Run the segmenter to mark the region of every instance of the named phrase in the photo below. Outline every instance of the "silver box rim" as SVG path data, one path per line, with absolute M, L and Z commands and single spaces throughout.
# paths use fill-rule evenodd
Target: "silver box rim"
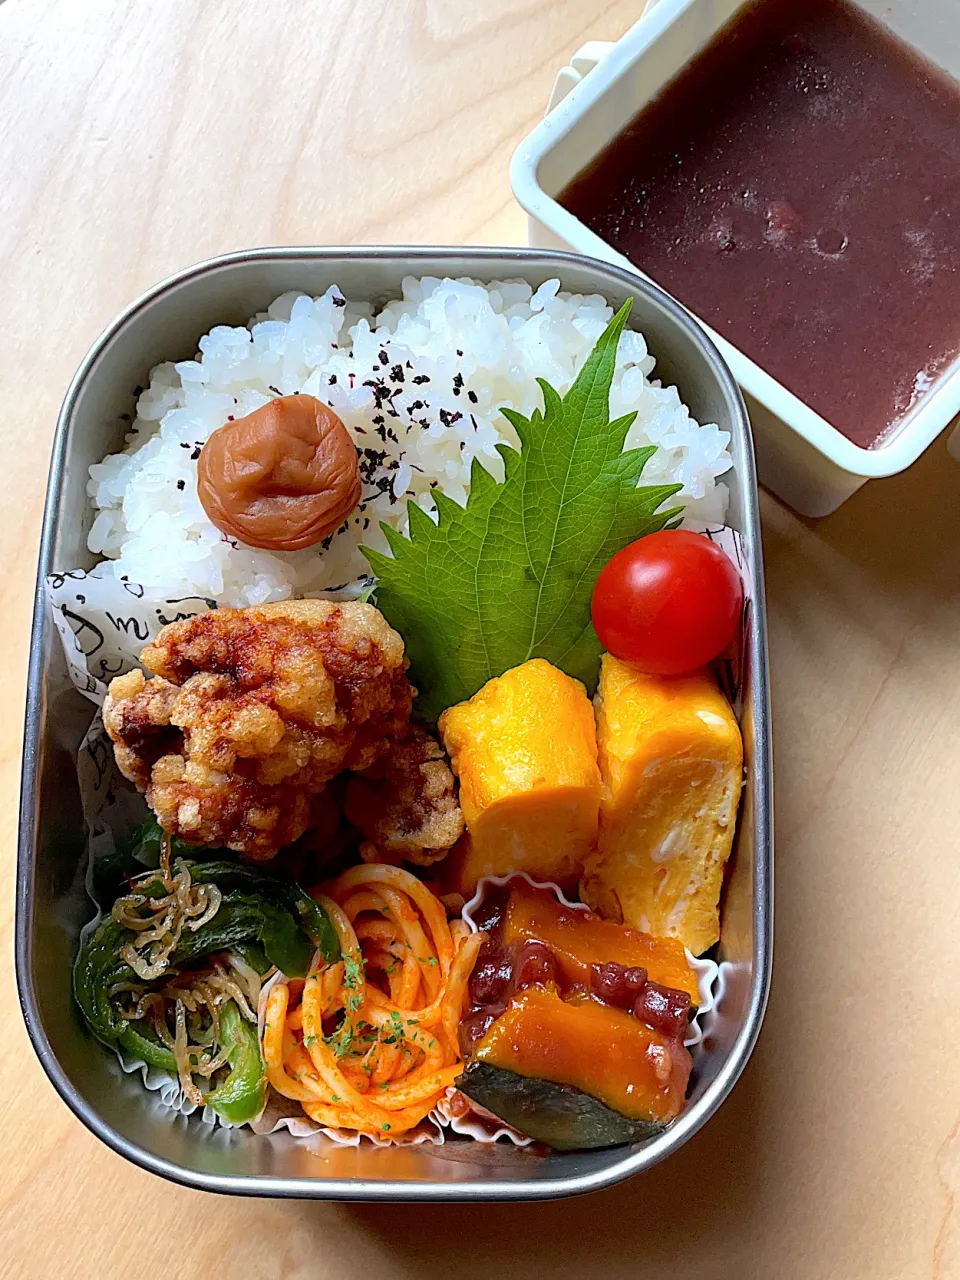
M 69 385 L 58 419 L 53 445 L 38 566 L 28 677 L 19 820 L 15 945 L 16 974 L 21 1009 L 33 1047 L 54 1088 L 76 1117 L 111 1149 L 138 1166 L 181 1185 L 219 1193 L 265 1197 L 373 1201 L 549 1200 L 604 1189 L 658 1163 L 686 1142 L 713 1116 L 740 1076 L 756 1044 L 768 998 L 772 961 L 772 768 L 766 630 L 757 487 L 749 419 L 738 386 L 714 344 L 698 324 L 664 290 L 624 269 L 574 253 L 536 249 L 459 246 L 307 246 L 299 247 L 263 247 L 217 256 L 182 270 L 142 293 L 115 318 L 90 348 Z M 732 409 L 746 464 L 743 481 L 743 535 L 755 581 L 755 606 L 750 615 L 748 645 L 753 684 L 755 763 L 752 781 L 757 819 L 754 852 L 754 973 L 747 1016 L 725 1063 L 703 1094 L 657 1139 L 593 1175 L 528 1181 L 371 1181 L 360 1179 L 319 1179 L 203 1174 L 155 1156 L 115 1131 L 78 1092 L 60 1065 L 42 1026 L 33 979 L 32 907 L 35 896 L 38 777 L 46 653 L 43 646 L 44 580 L 50 572 L 69 429 L 80 390 L 102 352 L 130 319 L 157 298 L 212 271 L 247 262 L 291 261 L 300 258 L 323 261 L 399 260 L 411 264 L 471 258 L 482 275 L 487 263 L 588 268 L 624 289 L 649 296 L 677 322 L 700 347 Z

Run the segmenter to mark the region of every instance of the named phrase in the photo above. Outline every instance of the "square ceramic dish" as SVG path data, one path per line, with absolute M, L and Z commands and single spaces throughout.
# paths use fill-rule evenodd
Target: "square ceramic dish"
M 763 586 L 754 466 L 747 418 L 734 380 L 699 327 L 661 291 L 625 271 L 570 255 L 529 250 L 387 249 L 261 249 L 201 263 L 151 290 L 124 312 L 95 344 L 69 388 L 59 421 L 53 453 L 39 570 L 26 720 L 19 855 L 16 956 L 21 1003 L 31 1038 L 51 1082 L 74 1113 L 112 1148 L 143 1167 L 192 1187 L 250 1195 L 382 1200 L 535 1199 L 578 1193 L 610 1185 L 661 1160 L 698 1130 L 726 1097 L 754 1046 L 765 1004 L 771 963 L 772 871 L 771 773 Z M 695 416 L 731 432 L 734 463 L 729 521 L 741 531 L 756 593 L 748 624 L 743 729 L 748 782 L 723 909 L 721 955 L 728 962 L 725 992 L 712 1023 L 686 1112 L 664 1135 L 630 1148 L 535 1157 L 519 1149 L 460 1142 L 390 1150 L 338 1147 L 324 1139 L 309 1141 L 214 1128 L 169 1112 L 84 1031 L 70 995 L 70 973 L 80 928 L 93 912 L 83 886 L 85 843 L 75 761 L 92 707 L 72 686 L 41 585 L 50 571 L 93 565 L 85 542 L 92 516 L 85 493 L 88 465 L 120 446 L 125 431 L 119 415 L 132 409 L 132 390 L 160 360 L 192 358 L 200 335 L 216 323 L 240 324 L 284 291 L 299 288 L 317 295 L 336 281 L 347 295 L 386 301 L 408 274 L 467 275 L 486 280 L 521 276 L 535 286 L 555 276 L 569 290 L 602 293 L 616 306 L 633 297 L 632 324 L 644 331 L 661 377 L 677 386 Z
M 528 214 L 531 245 L 570 248 L 636 272 L 629 261 L 556 202 L 557 195 L 714 37 L 749 0 L 661 0 L 615 44 L 594 42 L 584 47 L 560 74 L 549 114 L 516 150 L 510 174 L 515 197 Z M 867 450 L 852 443 L 832 425 L 730 343 L 708 330 L 749 400 L 760 480 L 803 515 L 819 517 L 830 513 L 871 478 L 893 475 L 911 465 L 960 411 L 960 357 L 947 368 L 879 447 Z M 860 6 L 920 53 L 960 80 L 960 0 L 855 0 Z

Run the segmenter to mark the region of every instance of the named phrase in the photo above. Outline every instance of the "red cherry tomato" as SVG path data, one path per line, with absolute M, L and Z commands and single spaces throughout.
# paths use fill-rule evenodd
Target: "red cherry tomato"
M 681 530 L 665 530 L 639 539 L 616 554 L 600 573 L 592 597 L 592 622 L 602 645 L 612 654 L 650 674 L 674 675 L 688 672 L 706 664 L 723 652 L 735 635 L 741 615 L 743 592 L 740 574 L 725 552 L 703 535 Z

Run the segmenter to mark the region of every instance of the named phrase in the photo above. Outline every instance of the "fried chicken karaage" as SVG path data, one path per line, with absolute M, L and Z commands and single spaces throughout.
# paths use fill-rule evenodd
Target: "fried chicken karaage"
M 397 741 L 361 776 L 350 777 L 346 787 L 344 811 L 348 821 L 389 858 L 427 866 L 443 858 L 464 831 L 464 819 L 457 799 L 455 779 L 439 743 L 418 725 L 411 725 L 405 735 Z
M 191 843 L 230 848 L 255 861 L 267 860 L 307 830 L 312 800 L 341 769 L 368 770 L 407 730 L 414 692 L 408 680 L 402 639 L 370 604 L 296 601 L 237 610 L 216 610 L 166 626 L 140 658 L 155 678 L 147 679 L 139 669 L 112 681 L 103 714 L 121 771 L 143 791 L 164 829 Z

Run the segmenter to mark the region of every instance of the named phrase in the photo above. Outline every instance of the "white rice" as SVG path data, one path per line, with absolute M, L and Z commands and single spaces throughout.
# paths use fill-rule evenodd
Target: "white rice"
M 142 585 L 148 599 L 201 594 L 228 606 L 241 606 L 334 590 L 354 595 L 370 581 L 359 543 L 384 548 L 380 519 L 405 532 L 407 497 L 431 512 L 430 490 L 437 486 L 457 502 L 465 501 L 474 456 L 499 478 L 503 475 L 496 443 L 519 444 L 498 408 L 508 405 L 528 415 L 540 402 L 538 375 L 564 393 L 613 313 L 602 296 L 561 293 L 556 279 L 534 291 L 523 281 L 496 282 L 406 277 L 400 298 L 375 313 L 369 303 L 346 300 L 335 286 L 319 298 L 285 293 L 245 328 L 216 327 L 200 340 L 197 359 L 157 365 L 140 397 L 125 449 L 90 468 L 89 493 L 98 512 L 87 540 L 92 553 L 106 557 L 94 573 Z M 325 545 L 294 553 L 271 553 L 232 542 L 208 521 L 196 495 L 197 457 L 209 434 L 231 418 L 248 414 L 275 396 L 304 392 L 333 407 L 357 440 L 364 483 L 362 504 Z M 657 445 L 640 483 L 679 482 L 687 519 L 722 523 L 729 494 L 717 478 L 730 468 L 729 435 L 713 424 L 698 425 L 675 390 L 650 379 L 655 364 L 640 333 L 626 330 L 620 342 L 611 396 L 611 414 L 638 411 L 625 446 Z

